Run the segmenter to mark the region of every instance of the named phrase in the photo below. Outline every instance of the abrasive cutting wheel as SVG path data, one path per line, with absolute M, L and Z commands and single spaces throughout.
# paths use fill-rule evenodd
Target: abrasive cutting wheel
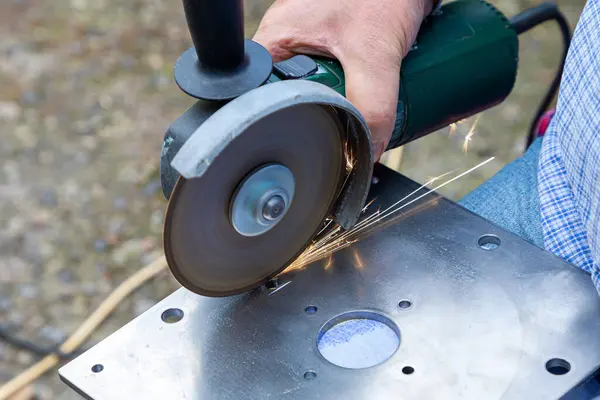
M 209 296 L 224 296 L 243 292 L 259 285 L 284 269 L 309 245 L 328 217 L 335 213 L 343 183 L 347 183 L 345 149 L 349 135 L 349 118 L 353 118 L 353 136 L 359 128 L 365 130 L 366 126 L 359 115 L 326 102 L 311 102 L 307 96 L 325 92 L 348 107 L 345 99 L 324 86 L 307 82 L 294 82 L 291 93 L 300 92 L 300 97 L 282 95 L 289 84 L 282 82 L 278 90 L 271 84 L 242 96 L 223 107 L 198 129 L 205 132 L 218 126 L 219 132 L 211 131 L 204 136 L 198 130 L 193 137 L 201 137 L 201 146 L 191 138 L 177 155 L 182 160 L 186 152 L 193 157 L 191 172 L 197 176 L 179 178 L 170 197 L 164 225 L 164 247 L 169 267 L 178 281 L 194 292 Z M 278 93 L 264 102 L 264 95 Z M 278 98 L 292 100 L 280 102 Z M 177 159 L 172 163 L 177 169 Z M 355 203 L 362 203 L 363 197 Z

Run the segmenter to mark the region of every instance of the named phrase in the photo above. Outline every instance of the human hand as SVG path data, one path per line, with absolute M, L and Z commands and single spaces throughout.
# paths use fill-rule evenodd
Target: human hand
M 366 120 L 371 131 L 375 160 L 379 160 L 388 145 L 393 130 L 398 99 L 400 68 L 401 62 L 414 42 L 423 19 L 431 10 L 434 0 L 276 0 L 262 20 L 254 39 L 270 52 L 275 62 L 281 61 L 297 54 L 308 54 L 335 58 L 340 61 L 344 70 L 346 86 L 346 96 L 357 108 Z

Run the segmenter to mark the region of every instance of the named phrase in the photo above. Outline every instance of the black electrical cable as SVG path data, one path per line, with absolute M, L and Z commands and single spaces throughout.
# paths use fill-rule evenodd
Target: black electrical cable
M 559 68 L 549 89 L 542 101 L 532 122 L 527 140 L 526 147 L 529 147 L 534 140 L 537 134 L 536 130 L 538 122 L 549 107 L 559 88 L 564 66 L 571 40 L 571 31 L 568 22 L 565 17 L 560 11 L 557 5 L 553 3 L 548 2 L 524 11 L 511 18 L 510 22 L 514 30 L 519 34 L 523 33 L 544 22 L 553 20 L 558 23 L 563 39 L 563 53 Z
M 29 352 L 35 355 L 42 357 L 53 354 L 64 360 L 70 360 L 86 351 L 84 350 L 79 350 L 68 354 L 62 353 L 59 349 L 61 344 L 49 347 L 42 347 L 32 342 L 18 337 L 8 330 L 4 328 L 0 328 L 0 340 L 1 340 L 13 346 Z

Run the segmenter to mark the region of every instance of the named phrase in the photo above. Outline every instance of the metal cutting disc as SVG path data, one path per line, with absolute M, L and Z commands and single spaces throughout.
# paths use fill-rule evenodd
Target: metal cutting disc
M 291 105 L 269 113 L 251 124 L 220 151 L 200 177 L 179 179 L 170 197 L 164 225 L 164 248 L 170 269 L 179 282 L 192 291 L 206 296 L 225 296 L 242 292 L 257 286 L 283 270 L 302 252 L 321 228 L 324 221 L 331 213 L 344 178 L 344 131 L 335 112 L 328 106 L 307 103 Z

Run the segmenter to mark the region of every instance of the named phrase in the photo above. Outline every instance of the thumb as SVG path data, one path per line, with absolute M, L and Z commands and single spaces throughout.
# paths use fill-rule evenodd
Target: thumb
M 371 132 L 374 157 L 374 161 L 378 161 L 387 147 L 393 131 L 396 115 L 399 87 L 401 58 L 390 57 L 390 61 L 373 58 L 369 59 L 362 57 L 345 62 L 341 60 L 344 70 L 346 89 L 346 97 L 359 111 L 365 119 Z
M 259 30 L 255 35 L 252 40 L 261 45 L 270 53 L 274 63 L 279 62 L 290 58 L 295 55 L 293 52 L 283 46 L 280 45 L 280 41 L 279 39 L 268 34 L 263 31 Z

